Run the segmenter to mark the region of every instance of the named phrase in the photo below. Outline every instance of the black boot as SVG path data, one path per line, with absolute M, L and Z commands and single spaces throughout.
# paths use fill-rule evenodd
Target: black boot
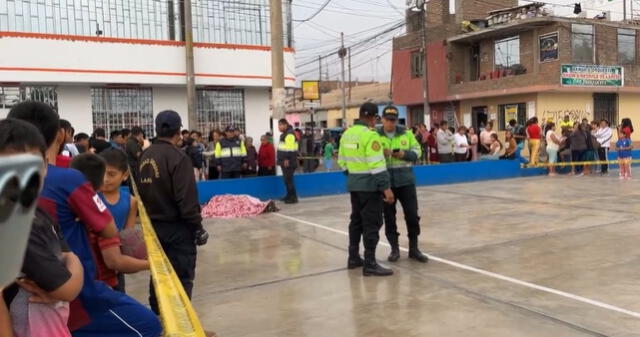
M 365 259 L 363 271 L 363 276 L 389 276 L 393 275 L 393 270 L 382 266 L 377 263 L 375 257 L 375 251 L 371 252 L 372 251 L 365 251 Z
M 285 204 L 296 204 L 298 203 L 298 199 L 297 196 L 293 195 L 294 196 L 289 197 L 285 200 L 284 201 Z
M 409 258 L 412 259 L 416 260 L 422 263 L 428 263 L 429 259 L 429 258 L 420 251 L 418 247 L 418 238 L 416 237 L 410 237 L 409 240 L 410 245 L 409 250 Z
M 348 269 L 355 269 L 363 266 L 364 265 L 364 261 L 360 255 L 359 252 L 359 247 L 357 246 L 350 246 L 349 248 Z
M 398 261 L 400 257 L 400 253 L 398 240 L 397 238 L 394 240 L 389 240 L 389 241 L 391 248 L 391 252 L 388 257 L 388 261 L 391 262 L 396 262 Z

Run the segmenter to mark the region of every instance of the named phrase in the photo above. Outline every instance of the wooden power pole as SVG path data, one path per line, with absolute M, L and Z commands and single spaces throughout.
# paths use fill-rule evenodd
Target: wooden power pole
M 270 0 L 270 16 L 271 38 L 272 73 L 272 118 L 277 119 L 284 118 L 285 114 L 285 100 L 284 77 L 284 63 L 283 40 L 283 27 L 282 4 L 282 0 Z
M 198 129 L 197 121 L 198 121 L 196 108 L 197 106 L 197 102 L 195 80 L 194 61 L 193 44 L 192 13 L 191 0 L 183 0 L 184 26 L 184 35 L 186 55 L 186 79 L 188 111 L 188 123 L 190 129 Z

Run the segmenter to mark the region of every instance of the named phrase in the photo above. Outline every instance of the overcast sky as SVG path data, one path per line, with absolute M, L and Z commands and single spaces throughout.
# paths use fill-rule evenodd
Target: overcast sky
M 362 45 L 352 48 L 352 79 L 364 81 L 389 81 L 391 73 L 391 37 L 404 34 L 403 28 L 384 34 L 376 35 L 384 30 L 392 27 L 403 20 L 407 0 L 330 0 L 329 4 L 314 18 L 306 22 L 294 22 L 294 33 L 297 56 L 297 68 L 293 70 L 293 65 L 285 65 L 296 72 L 298 79 L 318 79 L 318 56 L 336 52 L 340 45 L 340 32 L 345 32 L 345 43 L 347 47 L 360 42 Z M 622 19 L 622 8 L 623 0 L 582 0 L 582 6 L 591 18 L 603 10 L 610 10 L 614 19 Z M 293 0 L 293 20 L 305 20 L 315 13 L 328 0 Z M 545 0 L 544 2 L 557 5 L 547 5 L 557 15 L 574 16 L 572 5 L 580 0 Z M 329 73 L 329 79 L 336 80 L 340 78 L 340 63 L 336 54 L 325 58 L 323 64 L 323 74 Z M 640 0 L 626 0 L 628 4 L 634 1 L 636 14 L 640 14 Z M 519 1 L 524 5 L 532 1 Z M 368 41 L 363 46 L 362 41 Z

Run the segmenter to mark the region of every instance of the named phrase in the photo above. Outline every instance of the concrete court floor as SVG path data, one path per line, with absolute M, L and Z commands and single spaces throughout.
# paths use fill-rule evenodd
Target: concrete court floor
M 206 226 L 214 239 L 200 251 L 193 303 L 206 329 L 216 331 L 220 337 L 351 336 L 373 337 L 390 336 L 640 336 L 640 227 L 637 220 L 640 213 L 640 181 L 621 182 L 614 173 L 608 177 L 540 177 L 418 188 L 423 233 L 420 239 L 422 250 L 441 258 L 513 278 L 506 280 L 435 261 L 425 265 L 407 260 L 404 251 L 400 262 L 392 265 L 396 275 L 385 278 L 363 278 L 361 270 L 347 271 L 346 266 L 346 235 L 350 208 L 348 195 L 303 199 L 297 206 L 281 205 L 281 212 L 248 219 L 206 221 Z M 128 278 L 127 290 L 146 304 L 147 276 L 139 274 Z M 381 245 L 378 249 L 378 260 L 385 260 L 390 249 Z M 406 233 L 403 220 L 398 220 L 402 234 Z M 550 288 L 540 289 L 520 281 Z M 400 244 L 407 248 L 406 237 Z

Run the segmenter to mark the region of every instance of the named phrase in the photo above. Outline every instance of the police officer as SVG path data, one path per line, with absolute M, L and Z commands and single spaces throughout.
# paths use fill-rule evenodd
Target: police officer
M 181 119 L 177 112 L 170 110 L 166 110 L 159 113 L 155 120 L 157 141 L 141 154 L 140 163 L 140 181 L 139 192 L 163 249 L 171 263 L 188 296 L 191 297 L 195 275 L 197 246 L 207 244 L 208 234 L 203 228 L 201 215 L 192 163 L 189 157 L 181 150 L 177 146 L 181 140 L 180 132 L 182 125 Z M 149 302 L 154 312 L 158 313 L 158 307 L 152 282 L 151 284 Z
M 349 249 L 348 268 L 353 269 L 363 266 L 363 276 L 387 276 L 392 275 L 393 271 L 378 264 L 376 260 L 375 253 L 379 238 L 379 231 L 383 222 L 383 212 L 384 202 L 394 203 L 394 196 L 390 186 L 390 181 L 380 137 L 374 129 L 378 114 L 378 109 L 376 105 L 371 103 L 366 103 L 360 107 L 359 120 L 342 135 L 340 142 L 338 164 L 347 171 L 347 188 L 351 195 L 352 212 L 349 227 Z M 365 257 L 363 261 L 359 254 L 359 247 L 361 236 L 363 240 Z
M 225 130 L 225 137 L 215 144 L 215 159 L 218 170 L 221 174 L 221 179 L 240 178 L 243 170 L 246 166 L 246 162 L 247 151 L 244 143 L 236 134 L 237 129 L 233 126 L 227 126 Z
M 282 169 L 284 181 L 287 193 L 286 197 L 282 200 L 287 204 L 294 204 L 298 202 L 298 199 L 293 177 L 297 167 L 299 145 L 293 130 L 286 119 L 280 119 L 278 123 L 278 127 L 281 134 L 277 152 L 277 160 Z
M 378 130 L 381 137 L 381 141 L 387 166 L 390 176 L 391 185 L 394 196 L 401 203 L 405 217 L 409 241 L 409 257 L 423 263 L 428 263 L 428 257 L 421 252 L 418 247 L 418 238 L 420 231 L 417 197 L 415 183 L 415 177 L 412 166 L 421 157 L 421 148 L 412 132 L 397 124 L 398 116 L 398 109 L 393 106 L 386 106 L 383 111 L 383 125 Z M 387 239 L 391 246 L 391 252 L 388 258 L 389 262 L 396 262 L 400 256 L 396 218 L 396 202 L 390 204 L 386 204 L 384 208 L 385 232 Z

